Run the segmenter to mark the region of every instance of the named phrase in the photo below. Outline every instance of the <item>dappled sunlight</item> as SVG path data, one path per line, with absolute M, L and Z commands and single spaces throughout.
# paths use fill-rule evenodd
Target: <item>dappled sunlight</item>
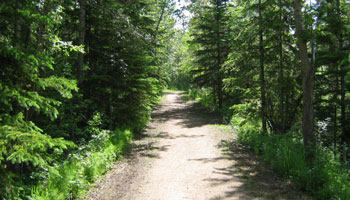
M 222 156 L 208 158 L 190 159 L 189 161 L 201 162 L 205 164 L 211 162 L 213 163 L 225 161 L 232 163 L 225 167 L 215 167 L 212 172 L 214 174 L 218 174 L 219 176 L 213 174 L 213 178 L 205 178 L 203 181 L 209 182 L 212 187 L 216 187 L 222 185 L 228 185 L 228 186 L 223 195 L 211 197 L 210 199 L 288 199 L 303 199 L 303 197 L 289 188 L 293 187 L 293 186 L 274 174 L 270 169 L 262 167 L 261 161 L 248 149 L 240 145 L 235 140 L 231 140 L 227 141 L 222 141 L 216 146 L 222 150 Z
M 131 197 L 137 199 L 142 199 L 146 196 L 150 195 L 150 191 L 157 190 L 157 194 L 152 194 L 153 197 L 172 198 L 172 193 L 175 192 L 180 195 L 179 199 L 193 199 L 197 198 L 202 199 L 299 199 L 293 189 L 290 189 L 291 185 L 284 182 L 267 168 L 262 168 L 259 159 L 251 153 L 249 149 L 245 148 L 237 143 L 233 134 L 227 131 L 232 131 L 225 125 L 221 124 L 219 115 L 211 112 L 196 103 L 184 103 L 180 97 L 180 93 L 175 92 L 165 94 L 167 101 L 162 104 L 153 114 L 152 123 L 158 124 L 158 128 L 150 127 L 151 135 L 155 140 L 144 144 L 140 144 L 135 147 L 135 151 L 141 158 L 152 159 L 152 165 L 145 176 L 146 183 L 141 182 L 139 192 L 141 193 Z M 156 185 L 162 185 L 161 189 Z

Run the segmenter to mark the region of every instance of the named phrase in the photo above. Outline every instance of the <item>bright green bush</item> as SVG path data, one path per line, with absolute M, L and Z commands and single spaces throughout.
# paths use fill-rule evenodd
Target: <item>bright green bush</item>
M 113 132 L 102 130 L 85 146 L 81 146 L 77 152 L 70 155 L 68 160 L 60 164 L 53 167 L 47 172 L 46 177 L 40 184 L 32 188 L 32 193 L 30 199 L 43 200 L 55 199 L 56 200 L 62 200 L 75 198 L 83 193 L 96 178 L 104 173 L 113 165 L 114 161 L 122 156 L 129 147 L 132 137 L 132 132 L 128 130 L 122 130 L 118 129 Z
M 238 134 L 238 141 L 243 144 L 253 149 L 255 153 L 261 155 L 266 163 L 275 171 L 282 176 L 292 180 L 299 187 L 312 195 L 316 199 L 350 199 L 350 170 L 341 166 L 340 162 L 329 149 L 319 146 L 317 150 L 317 158 L 311 167 L 305 162 L 304 151 L 302 140 L 300 134 L 292 132 L 281 135 L 264 135 L 259 132 L 259 127 L 257 122 L 253 120 L 249 121 L 245 120 L 237 114 L 232 118 L 231 123 Z

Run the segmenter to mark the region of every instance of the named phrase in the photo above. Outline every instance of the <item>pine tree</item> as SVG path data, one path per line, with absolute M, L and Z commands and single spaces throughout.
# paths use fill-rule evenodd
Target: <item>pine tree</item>
M 223 77 L 222 66 L 225 61 L 229 51 L 228 40 L 229 42 L 228 33 L 228 25 L 227 6 L 227 2 L 222 0 L 213 0 L 199 10 L 197 15 L 192 20 L 193 28 L 192 26 L 191 35 L 193 39 L 191 42 L 197 59 L 196 60 L 197 65 L 193 69 L 194 82 L 199 86 L 213 88 L 213 96 L 215 96 L 215 104 L 222 109 L 224 96 L 223 91 L 223 85 L 222 81 Z
M 1 64 L 0 73 L 0 163 L 0 182 L 5 183 L 0 189 L 0 194 L 4 194 L 8 198 L 14 198 L 15 193 L 21 193 L 18 187 L 12 187 L 11 184 L 20 184 L 23 179 L 15 173 L 21 173 L 28 178 L 32 169 L 46 169 L 55 155 L 49 152 L 59 152 L 74 144 L 61 138 L 53 138 L 34 123 L 36 117 L 41 116 L 47 121 L 54 120 L 58 114 L 58 108 L 61 103 L 58 97 L 71 98 L 73 91 L 77 91 L 76 81 L 59 76 L 56 72 L 61 66 L 56 62 L 58 57 L 73 51 L 79 51 L 78 47 L 68 42 L 60 40 L 54 27 L 61 22 L 54 20 L 60 15 L 57 3 L 52 5 L 49 1 L 39 4 L 29 1 L 2 1 L 0 5 L 0 12 L 6 17 L 1 19 L 1 24 L 5 26 L 0 30 L 0 60 Z

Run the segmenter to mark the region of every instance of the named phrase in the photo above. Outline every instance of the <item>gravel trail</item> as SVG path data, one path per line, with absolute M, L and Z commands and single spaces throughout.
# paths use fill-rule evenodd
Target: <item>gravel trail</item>
M 97 183 L 88 193 L 86 199 L 116 200 L 180 200 L 184 199 L 197 200 L 244 199 L 307 199 L 299 192 L 289 183 L 275 175 L 272 171 L 262 165 L 256 157 L 247 149 L 236 143 L 234 134 L 221 130 L 224 125 L 213 125 L 219 123 L 218 117 L 214 114 L 210 113 L 194 102 L 186 103 L 182 101 L 180 92 L 173 92 L 164 94 L 165 100 L 153 114 L 152 123 L 141 137 L 135 140 L 132 151 L 127 158 L 120 162 Z

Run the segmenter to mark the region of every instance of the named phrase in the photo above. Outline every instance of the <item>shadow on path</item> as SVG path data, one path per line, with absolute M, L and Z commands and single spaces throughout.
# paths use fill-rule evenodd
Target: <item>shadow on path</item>
M 157 146 L 156 139 L 167 139 L 172 140 L 180 138 L 186 138 L 191 139 L 198 138 L 206 136 L 202 134 L 198 135 L 189 135 L 185 132 L 177 135 L 171 135 L 167 132 L 161 131 L 159 133 L 156 127 L 160 124 L 163 124 L 171 120 L 175 120 L 177 122 L 174 124 L 180 128 L 192 128 L 201 127 L 210 124 L 220 124 L 221 122 L 219 113 L 210 112 L 205 108 L 196 102 L 185 103 L 180 96 L 181 92 L 175 93 L 165 93 L 165 97 L 169 95 L 174 95 L 175 99 L 168 103 L 159 104 L 156 108 L 152 114 L 152 119 L 150 125 L 143 131 L 134 135 L 134 141 L 132 145 L 131 151 L 128 156 L 133 157 L 137 156 L 160 159 L 158 154 L 163 151 L 167 151 L 170 146 L 169 145 L 163 146 Z
M 209 111 L 198 103 L 193 101 L 189 103 L 186 103 L 182 100 L 180 95 L 176 95 L 175 101 L 170 104 L 163 104 L 159 105 L 155 112 L 152 113 L 152 122 L 164 123 L 170 120 L 178 120 L 180 121 L 176 124 L 181 126 L 181 128 L 191 128 L 200 127 L 209 124 L 221 124 L 220 115 L 217 113 Z M 168 93 L 168 95 L 175 95 L 172 93 Z
M 222 178 L 206 179 L 203 181 L 208 181 L 214 187 L 222 184 L 235 183 L 240 183 L 226 191 L 220 196 L 216 196 L 209 199 L 213 200 L 237 198 L 242 199 L 269 199 L 273 200 L 288 199 L 292 200 L 309 199 L 300 192 L 289 182 L 278 176 L 270 169 L 264 166 L 257 156 L 255 156 L 251 150 L 239 144 L 235 141 L 225 141 L 223 140 L 218 146 L 223 152 L 222 156 L 214 158 L 204 158 L 191 160 L 205 163 L 210 162 L 217 162 L 221 160 L 230 160 L 232 164 L 230 166 L 223 168 L 215 168 L 214 173 L 220 174 Z
M 253 154 L 251 150 L 240 145 L 235 141 L 222 141 L 216 146 L 222 150 L 222 155 L 214 158 L 208 158 L 190 159 L 191 162 L 213 163 L 225 160 L 230 161 L 230 165 L 223 168 L 215 168 L 213 173 L 220 174 L 219 178 L 207 178 L 202 181 L 208 182 L 214 187 L 223 184 L 227 184 L 231 183 L 232 187 L 225 191 L 221 195 L 210 198 L 211 200 L 226 199 L 231 199 L 235 198 L 244 199 L 310 199 L 304 197 L 302 193 L 295 189 L 293 185 L 275 174 L 261 162 L 259 161 L 258 157 Z M 193 103 L 185 104 L 178 94 L 175 100 L 170 104 L 166 104 L 160 105 L 152 115 L 152 123 L 163 124 L 170 120 L 175 120 L 175 125 L 184 128 L 195 128 L 213 124 L 221 124 L 220 116 L 216 113 L 210 112 L 197 103 Z M 170 145 L 158 146 L 153 142 L 139 143 L 134 146 L 132 150 L 142 157 L 155 158 L 160 159 L 159 152 L 166 151 L 171 147 Z M 203 137 L 206 135 L 188 135 L 182 134 L 174 135 L 164 132 L 153 133 L 152 138 L 170 140 L 174 140 L 180 138 L 186 138 L 190 139 Z M 151 126 L 137 138 L 142 139 L 148 136 L 153 128 Z M 172 92 L 167 95 L 174 95 Z

